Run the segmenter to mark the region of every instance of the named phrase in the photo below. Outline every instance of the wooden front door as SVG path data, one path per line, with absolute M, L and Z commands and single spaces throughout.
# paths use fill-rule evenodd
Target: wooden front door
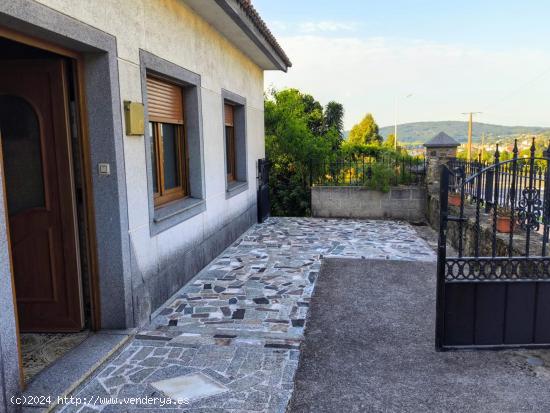
M 83 326 L 82 299 L 73 190 L 73 174 L 71 158 L 66 75 L 64 61 L 47 59 L 12 62 L 0 62 L 0 139 L 2 147 L 11 248 L 20 330 L 24 332 L 56 332 L 79 331 Z

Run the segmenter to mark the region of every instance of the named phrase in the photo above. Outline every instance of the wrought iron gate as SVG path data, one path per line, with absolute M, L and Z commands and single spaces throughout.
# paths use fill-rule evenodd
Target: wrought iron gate
M 535 143 L 533 139 L 529 157 L 519 158 L 517 142 L 514 146 L 512 160 L 500 161 L 498 145 L 493 165 L 485 165 L 480 162 L 456 162 L 442 168 L 440 185 L 440 218 L 437 277 L 436 348 L 442 350 L 471 348 L 550 347 L 550 257 L 548 251 L 550 224 L 550 147 L 539 157 L 535 156 Z M 457 250 L 457 256 L 447 257 L 447 241 L 452 241 Z
M 266 218 L 270 215 L 269 181 L 269 172 L 270 162 L 265 159 L 258 159 L 258 173 L 257 177 L 258 181 L 257 200 L 258 218 L 258 223 L 264 222 Z

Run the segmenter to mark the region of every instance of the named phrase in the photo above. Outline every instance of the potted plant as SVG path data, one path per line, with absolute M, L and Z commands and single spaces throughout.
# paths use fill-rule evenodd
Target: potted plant
M 451 206 L 460 206 L 461 202 L 461 194 L 457 192 L 452 192 L 448 194 L 448 205 Z
M 511 221 L 512 223 L 511 214 L 511 209 L 508 207 L 502 207 L 498 206 L 497 209 L 497 217 L 496 228 L 498 232 L 503 233 L 511 233 Z

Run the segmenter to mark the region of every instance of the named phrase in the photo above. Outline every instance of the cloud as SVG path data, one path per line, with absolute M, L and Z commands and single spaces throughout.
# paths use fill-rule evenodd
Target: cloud
M 298 31 L 302 33 L 330 32 L 351 32 L 357 30 L 358 24 L 355 22 L 326 21 L 306 21 L 298 24 Z
M 331 99 L 343 103 L 346 111 L 345 124 L 348 129 L 367 112 L 372 112 L 381 126 L 392 124 L 394 113 L 394 98 L 398 96 L 399 122 L 412 121 L 462 119 L 461 112 L 484 110 L 479 121 L 509 124 L 550 125 L 550 54 L 545 51 L 524 49 L 500 51 L 479 49 L 468 45 L 449 44 L 410 39 L 381 38 L 335 37 L 327 35 L 312 34 L 281 37 L 280 42 L 291 58 L 293 66 L 288 73 L 266 72 L 266 86 L 273 85 L 277 88 L 296 87 L 311 94 L 325 104 Z M 507 95 L 546 69 L 549 74 L 511 96 Z M 414 93 L 410 99 L 400 99 L 410 93 Z
M 276 21 L 271 21 L 269 24 L 270 29 L 275 32 L 283 32 L 288 30 L 289 29 L 289 25 L 285 22 L 278 20 L 274 20 Z

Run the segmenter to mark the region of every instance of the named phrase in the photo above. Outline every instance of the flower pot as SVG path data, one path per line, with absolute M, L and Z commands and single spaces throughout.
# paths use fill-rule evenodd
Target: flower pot
M 496 227 L 497 231 L 501 233 L 510 233 L 511 231 L 511 217 L 507 216 L 497 216 L 497 220 Z
M 461 195 L 457 193 L 452 193 L 448 195 L 448 205 L 453 206 L 460 206 L 461 202 Z

